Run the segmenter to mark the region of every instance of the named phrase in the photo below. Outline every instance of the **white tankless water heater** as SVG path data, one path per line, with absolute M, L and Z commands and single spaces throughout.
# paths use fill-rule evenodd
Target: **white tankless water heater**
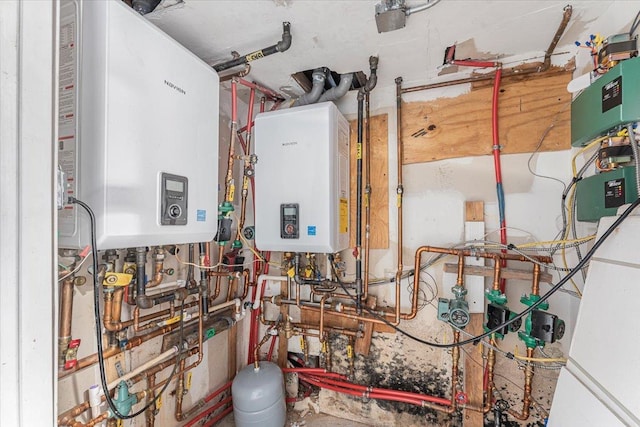
M 255 168 L 255 245 L 261 250 L 332 253 L 348 248 L 349 239 L 349 124 L 332 102 L 315 104 L 259 114 L 255 120 L 255 152 L 258 158 Z
M 98 250 L 213 240 L 216 230 L 217 210 L 219 78 L 213 69 L 119 0 L 88 1 L 66 0 L 61 5 L 60 42 L 59 129 L 58 154 L 61 177 L 59 185 L 67 195 L 74 196 L 91 206 L 96 216 Z M 65 203 L 58 216 L 59 247 L 81 248 L 90 242 L 89 216 L 79 206 Z

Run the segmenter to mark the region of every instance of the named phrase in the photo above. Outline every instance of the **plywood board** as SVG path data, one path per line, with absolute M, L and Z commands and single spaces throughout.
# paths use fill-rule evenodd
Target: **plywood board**
M 434 161 L 443 159 L 484 155 L 490 155 L 492 151 L 492 87 L 483 87 L 454 98 L 440 98 L 433 101 L 402 103 L 402 138 L 404 145 L 403 164 Z M 571 78 L 571 72 L 557 74 L 520 81 L 505 81 L 501 86 L 499 98 L 499 127 L 500 143 L 503 154 L 534 152 L 549 125 L 553 125 L 538 151 L 554 151 L 570 149 L 570 108 L 571 96 L 565 89 Z
M 484 369 L 482 363 L 482 354 L 477 350 L 483 346 L 476 346 L 468 345 L 466 349 L 469 354 L 465 354 L 464 365 L 464 389 L 469 400 L 469 405 L 477 408 L 483 406 L 483 378 Z M 464 409 L 463 427 L 484 427 L 484 413 L 468 409 Z M 470 323 L 465 327 L 466 332 L 475 336 L 482 334 L 484 332 L 483 328 L 484 316 L 482 313 L 474 313 L 470 315 Z
M 388 114 L 370 116 L 370 163 L 371 177 L 370 181 L 372 190 L 370 198 L 371 213 L 370 234 L 370 249 L 387 249 L 389 245 L 388 179 Z M 350 247 L 355 247 L 356 190 L 356 178 L 357 120 L 350 121 L 351 128 L 350 153 L 350 169 L 351 173 L 350 190 L 350 228 L 351 232 L 350 241 Z M 363 189 L 366 182 L 363 164 Z M 364 215 L 365 209 L 363 205 L 363 228 L 364 226 Z M 363 247 L 364 245 L 364 227 L 363 229 Z M 363 129 L 363 146 L 365 132 Z
M 483 385 L 484 371 L 482 363 L 477 363 L 478 360 L 482 361 L 482 357 L 475 357 L 476 360 L 471 360 L 471 354 L 475 353 L 477 355 L 476 347 L 468 346 L 464 361 L 464 389 L 467 394 L 470 405 L 477 407 L 483 407 Z M 465 237 L 481 238 L 484 231 L 484 201 L 467 201 L 465 204 Z M 465 330 L 474 336 L 480 335 L 483 331 L 484 314 L 482 309 L 482 312 L 470 313 L 470 321 Z M 465 409 L 464 414 L 463 427 L 483 427 L 484 423 L 484 414 L 480 412 Z M 465 280 L 467 286 L 472 285 L 475 289 L 479 286 L 481 291 L 484 291 L 484 278 L 477 278 L 473 281 Z M 484 298 L 480 296 L 482 306 L 484 309 Z M 474 260 L 467 256 L 467 262 L 474 262 Z M 480 236 L 474 235 L 480 232 Z

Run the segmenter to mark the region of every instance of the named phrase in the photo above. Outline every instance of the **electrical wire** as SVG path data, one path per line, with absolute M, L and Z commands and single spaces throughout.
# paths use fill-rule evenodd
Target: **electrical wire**
M 518 354 L 518 348 L 516 345 L 513 355 L 514 358 L 518 360 L 530 362 L 547 363 L 557 363 L 566 364 L 567 359 L 563 358 L 538 358 L 522 356 Z
M 80 262 L 75 268 L 75 269 L 71 271 L 62 277 L 58 279 L 58 283 L 59 282 L 67 278 L 77 272 L 81 268 L 84 263 L 89 257 L 93 251 L 90 251 Z
M 527 315 L 544 303 L 548 298 L 560 289 L 589 261 L 596 251 L 607 239 L 614 231 L 631 213 L 640 203 L 640 198 L 638 198 L 626 208 L 624 212 L 619 216 L 594 244 L 592 248 L 585 255 L 582 261 L 564 277 L 551 287 L 549 291 L 540 297 L 540 299 L 524 310 L 506 321 L 479 335 L 456 343 L 445 344 L 427 341 L 416 336 L 389 322 L 385 317 L 380 315 L 365 305 L 362 307 L 370 314 L 379 319 L 398 332 L 415 341 L 422 344 L 437 348 L 449 348 L 458 347 L 472 343 L 478 343 L 484 338 L 499 331 Z M 355 297 L 351 294 L 335 272 L 335 267 L 333 263 L 333 256 L 330 256 L 331 266 L 338 283 L 350 298 L 355 301 Z
M 119 419 L 132 419 L 142 414 L 148 409 L 155 405 L 162 395 L 167 389 L 171 381 L 177 370 L 178 362 L 183 356 L 183 331 L 184 321 L 180 321 L 180 339 L 181 345 L 172 371 L 167 381 L 155 398 L 140 410 L 129 415 L 126 415 L 119 412 L 111 396 L 107 386 L 105 363 L 103 352 L 102 334 L 100 323 L 100 287 L 98 269 L 98 265 L 95 216 L 90 206 L 78 199 L 70 197 L 69 202 L 74 203 L 80 206 L 86 211 L 89 216 L 90 222 L 94 291 L 94 317 L 96 328 L 97 351 L 101 386 L 108 406 L 114 416 Z M 184 300 L 182 300 L 180 315 L 180 319 L 183 319 L 184 313 Z

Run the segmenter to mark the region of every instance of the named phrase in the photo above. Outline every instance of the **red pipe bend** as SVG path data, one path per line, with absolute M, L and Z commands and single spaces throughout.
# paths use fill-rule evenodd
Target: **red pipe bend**
M 408 399 L 410 400 L 419 401 L 421 406 L 423 401 L 434 403 L 444 406 L 451 406 L 451 401 L 445 398 L 441 398 L 417 393 L 386 389 L 382 388 L 371 387 L 355 384 L 345 381 L 339 381 L 328 378 L 318 378 L 310 377 L 306 375 L 302 375 L 300 378 L 306 381 L 311 378 L 314 381 L 337 387 L 348 389 L 358 392 L 361 394 L 368 392 L 372 396 L 386 396 L 390 398 Z M 390 401 L 395 399 L 386 399 Z

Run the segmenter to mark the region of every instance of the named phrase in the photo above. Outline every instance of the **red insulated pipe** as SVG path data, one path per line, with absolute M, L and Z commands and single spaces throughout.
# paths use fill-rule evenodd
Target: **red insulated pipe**
M 250 82 L 241 78 L 238 78 L 237 81 L 244 86 L 254 89 L 262 93 L 268 97 L 273 101 L 277 101 L 283 98 L 278 94 L 272 90 L 264 87 L 252 82 Z
M 498 201 L 500 216 L 500 238 L 501 244 L 507 245 L 507 238 L 506 223 L 504 203 L 504 193 L 502 183 L 499 136 L 498 117 L 498 102 L 500 90 L 500 84 L 502 71 L 501 64 L 497 62 L 466 60 L 455 60 L 451 61 L 452 65 L 475 67 L 481 68 L 496 67 L 494 79 L 492 106 L 492 130 L 493 150 L 495 178 L 498 196 Z M 501 278 L 500 285 L 500 289 L 503 294 L 505 291 L 505 280 Z M 502 259 L 501 264 L 502 267 L 506 267 L 506 260 Z M 500 252 L 506 253 L 505 248 Z
M 411 404 L 418 406 L 422 406 L 423 402 L 422 400 L 407 398 L 399 396 L 393 396 L 375 393 L 368 393 L 335 386 L 311 379 L 312 378 L 305 378 L 306 381 L 313 385 L 329 390 L 358 397 L 364 397 L 373 399 L 393 401 Z
M 228 389 L 232 387 L 232 381 L 229 381 L 218 389 L 213 392 L 204 398 L 204 402 L 209 402 L 218 395 Z
M 229 396 L 209 408 L 206 409 L 197 415 L 188 422 L 184 427 L 190 427 L 196 424 L 200 420 L 221 407 L 232 402 L 232 398 L 233 397 Z
M 248 115 L 246 129 L 247 133 L 250 133 L 252 131 L 253 121 L 253 111 L 255 99 L 255 89 L 251 87 L 248 109 Z
M 203 427 L 211 427 L 221 420 L 233 411 L 233 406 L 229 406 L 229 407 L 219 414 L 207 422 Z
M 237 122 L 237 84 L 235 79 L 231 81 L 232 101 L 232 122 Z
M 493 146 L 493 152 L 495 176 L 496 184 L 498 188 L 498 199 L 500 215 L 500 238 L 501 244 L 506 245 L 507 241 L 506 216 L 504 210 L 504 195 L 502 185 L 501 165 L 498 118 L 498 102 L 500 90 L 501 72 L 501 68 L 498 68 L 495 74 L 492 105 L 492 124 Z M 505 279 L 501 279 L 500 284 L 501 293 L 505 293 L 506 283 Z M 506 259 L 501 260 L 501 267 L 506 267 Z M 506 253 L 506 249 L 502 249 L 501 253 Z
M 391 396 L 400 398 L 413 399 L 420 401 L 425 401 L 445 406 L 451 406 L 451 401 L 445 398 L 441 398 L 417 393 L 372 387 L 354 384 L 349 382 L 333 380 L 328 378 L 315 378 L 315 380 L 326 383 L 333 386 L 347 388 L 362 392 L 370 392 L 371 394 Z M 305 381 L 309 377 L 303 376 Z
M 344 379 L 348 378 L 345 375 L 328 371 L 323 368 L 307 368 L 304 367 L 300 368 L 284 368 L 281 370 L 285 373 L 294 373 L 305 374 L 324 377 L 330 377 Z

